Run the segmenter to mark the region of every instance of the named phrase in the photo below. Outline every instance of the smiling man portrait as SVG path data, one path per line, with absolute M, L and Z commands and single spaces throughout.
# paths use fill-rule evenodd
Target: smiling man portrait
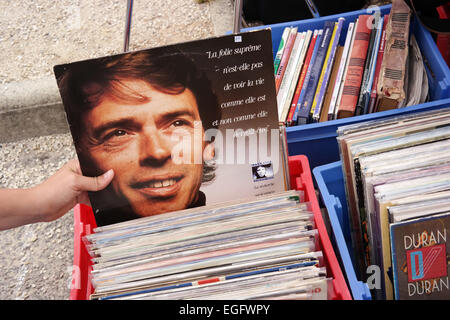
M 82 170 L 85 175 L 94 176 L 113 168 L 116 175 L 110 186 L 104 191 L 91 195 L 91 201 L 98 225 L 105 225 L 135 218 L 204 205 L 206 196 L 199 190 L 202 182 L 213 179 L 213 169 L 204 162 L 214 158 L 214 143 L 203 140 L 205 130 L 216 128 L 213 124 L 221 117 L 221 111 L 209 80 L 187 55 L 172 47 L 168 47 L 157 50 L 147 50 L 56 66 L 55 73 Z M 179 163 L 173 159 L 173 150 L 180 142 L 174 138 L 177 134 L 186 137 L 190 144 L 183 149 L 191 160 Z M 194 161 L 199 158 L 204 161 Z

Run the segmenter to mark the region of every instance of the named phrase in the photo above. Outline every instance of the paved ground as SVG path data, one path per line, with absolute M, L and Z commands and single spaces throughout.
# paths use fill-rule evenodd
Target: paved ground
M 75 154 L 64 116 L 52 69 L 57 64 L 118 53 L 123 51 L 126 4 L 126 0 L 66 0 L 60 1 L 38 0 L 0 1 L 0 187 L 21 188 L 34 185 L 46 179 Z M 0 299 L 68 299 L 72 269 L 73 245 L 73 211 L 53 223 L 42 223 L 0 232 Z M 221 35 L 233 28 L 233 0 L 214 0 L 200 4 L 193 0 L 135 0 L 133 11 L 130 50 L 135 50 Z

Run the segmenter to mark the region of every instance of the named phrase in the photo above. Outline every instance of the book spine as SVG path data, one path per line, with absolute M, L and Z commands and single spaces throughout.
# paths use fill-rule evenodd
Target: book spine
M 301 70 L 302 70 L 305 60 L 306 53 L 312 36 L 312 31 L 308 30 L 307 32 L 304 32 L 304 39 L 302 47 L 293 78 L 291 82 L 290 87 L 287 98 L 285 102 L 286 113 L 284 117 L 286 125 L 287 123 L 289 114 L 292 108 L 292 102 L 294 94 L 296 90 L 297 84 L 299 80 Z
M 324 81 L 325 72 L 327 68 L 328 62 L 330 55 L 331 51 L 332 43 L 336 34 L 337 24 L 335 23 L 331 36 L 329 45 L 328 46 L 323 64 L 320 73 L 319 79 L 317 83 L 317 86 L 315 90 L 315 94 L 314 94 L 310 111 L 309 117 L 309 121 L 311 121 L 314 113 L 315 112 L 318 101 L 320 92 Z
M 286 107 L 286 103 L 289 93 L 290 88 L 294 77 L 297 65 L 299 59 L 303 44 L 305 35 L 302 33 L 298 33 L 296 37 L 292 51 L 287 65 L 285 74 L 282 80 L 279 91 L 277 95 L 278 112 L 279 116 L 279 122 L 284 122 L 287 114 Z
M 311 108 L 322 68 L 324 61 L 326 53 L 334 27 L 335 22 L 327 21 L 324 26 L 323 33 L 321 40 L 318 47 L 316 59 L 312 65 L 312 69 L 306 90 L 305 96 L 300 108 L 298 118 L 298 122 L 303 124 L 308 122 Z
M 295 41 L 295 39 L 297 35 L 297 27 L 290 29 L 290 33 L 286 44 L 286 48 L 284 50 L 277 72 L 275 76 L 276 92 L 278 95 L 279 88 L 281 84 L 281 82 L 284 76 L 286 69 Z
M 354 115 L 357 101 L 359 94 L 369 42 L 371 31 L 369 27 L 368 19 L 372 16 L 368 15 L 360 15 L 356 30 L 355 31 L 355 36 L 349 59 L 347 73 L 344 81 L 341 101 L 338 108 L 338 118 L 344 118 Z
M 274 61 L 274 73 L 276 76 L 278 68 L 280 64 L 283 53 L 288 37 L 290 33 L 290 27 L 286 27 L 283 32 L 279 45 Z
M 371 113 L 375 111 L 375 107 L 377 98 L 377 89 L 379 78 L 384 52 L 386 37 L 386 28 L 389 17 L 389 14 L 386 14 L 383 19 L 383 28 L 378 52 L 376 65 L 374 77 L 372 86 L 370 99 L 369 104 L 369 109 L 368 113 Z
M 409 31 L 410 27 L 411 11 L 410 7 L 403 1 L 393 1 L 388 24 L 386 30 L 386 37 L 385 52 L 380 73 L 380 83 L 378 87 L 378 94 L 377 109 L 381 111 L 393 109 L 398 107 L 400 102 L 405 99 L 405 78 L 408 54 Z
M 365 89 L 363 101 L 362 106 L 363 104 L 363 113 L 368 115 L 369 111 L 369 107 L 370 97 L 372 89 L 375 73 L 376 64 L 378 56 L 379 49 L 383 24 L 383 19 L 380 19 L 377 27 L 376 32 L 375 42 L 373 50 L 371 59 L 370 72 L 368 81 L 367 85 Z
M 319 122 L 320 116 L 325 94 L 327 88 L 332 67 L 334 62 L 336 51 L 340 38 L 343 22 L 346 20 L 343 18 L 339 18 L 336 27 L 336 31 L 330 46 L 329 54 L 326 61 L 326 66 L 321 86 L 317 101 L 317 104 L 314 110 L 312 117 L 314 122 Z
M 354 32 L 354 28 L 355 22 L 350 22 L 348 28 L 346 38 L 342 55 L 338 71 L 335 82 L 335 86 L 334 86 L 330 103 L 328 116 L 328 120 L 332 120 L 334 118 L 335 108 L 337 101 L 344 73 L 346 66 L 348 55 Z
M 290 126 L 294 124 L 294 115 L 296 111 L 297 105 L 302 89 L 306 75 L 314 49 L 319 30 L 316 29 L 311 36 L 307 47 L 307 51 L 304 64 L 301 71 L 296 87 L 295 93 L 291 103 L 291 106 L 287 121 L 287 125 Z
M 355 115 L 359 115 L 363 114 L 364 106 L 363 108 L 365 92 L 368 84 L 368 80 L 370 71 L 371 60 L 375 42 L 376 33 L 376 29 L 374 27 L 375 21 L 375 17 L 373 14 L 368 21 L 371 30 L 364 67 L 363 76 L 361 82 L 360 90 L 358 99 L 356 104 L 355 111 Z
M 329 83 L 326 90 L 322 107 L 322 110 L 320 114 L 320 120 L 318 121 L 323 122 L 328 121 L 328 118 L 330 105 L 332 94 L 332 92 L 335 86 L 336 82 L 337 74 L 340 64 L 344 47 L 345 46 L 338 45 L 337 50 L 336 48 L 335 60 L 333 64 L 330 76 Z
M 341 80 L 339 91 L 335 108 L 334 112 L 333 119 L 337 119 L 337 115 L 339 110 L 338 105 L 339 107 L 342 98 L 342 94 L 345 80 L 347 75 L 349 61 L 350 59 L 350 55 L 353 45 L 355 37 L 357 23 L 358 25 L 359 17 L 356 21 L 353 31 L 352 37 L 346 62 L 343 76 Z
M 301 91 L 297 104 L 295 112 L 293 117 L 293 121 L 295 124 L 299 124 L 298 121 L 298 116 L 300 112 L 301 105 L 303 101 L 304 97 L 306 93 L 306 88 L 310 77 L 313 64 L 315 60 L 322 36 L 323 32 L 323 28 L 318 31 L 317 37 L 315 41 L 312 54 L 305 77 Z

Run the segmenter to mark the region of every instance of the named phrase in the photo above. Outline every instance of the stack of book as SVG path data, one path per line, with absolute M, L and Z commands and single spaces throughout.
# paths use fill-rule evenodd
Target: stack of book
M 318 233 L 314 226 L 314 220 L 310 204 L 302 201 L 303 195 L 302 191 L 287 191 L 258 200 L 230 202 L 174 212 L 167 215 L 158 215 L 97 228 L 94 233 L 86 237 L 87 247 L 93 261 L 92 283 L 96 290 L 91 299 L 281 299 L 327 299 L 328 285 L 329 280 L 322 265 L 322 252 L 315 249 Z
M 448 275 L 450 268 L 448 261 L 450 246 L 446 239 L 450 225 L 450 109 L 429 112 L 341 127 L 337 130 L 348 204 L 351 235 L 357 269 L 362 279 L 366 279 L 376 298 L 397 299 L 450 299 L 450 289 Z M 375 266 L 381 273 L 381 279 L 376 275 L 369 279 Z
M 428 97 L 428 81 L 421 54 L 413 34 L 409 32 L 411 15 L 409 7 L 401 0 L 394 0 L 390 14 L 382 16 L 378 13 L 371 15 L 361 15 L 354 21 L 349 22 L 342 18 L 337 21 L 326 21 L 322 29 L 310 30 L 299 32 L 297 27 L 288 27 L 284 29 L 274 62 L 279 122 L 290 126 L 332 120 L 408 106 L 425 102 Z

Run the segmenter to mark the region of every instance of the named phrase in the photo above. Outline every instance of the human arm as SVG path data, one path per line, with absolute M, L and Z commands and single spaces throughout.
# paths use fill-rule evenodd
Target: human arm
M 78 160 L 71 160 L 44 182 L 34 187 L 26 189 L 0 189 L 0 230 L 10 229 L 23 225 L 33 223 L 54 221 L 66 213 L 78 203 L 90 203 L 86 191 L 98 191 L 104 189 L 111 181 L 114 175 L 112 169 L 97 177 L 86 177 L 82 175 Z

